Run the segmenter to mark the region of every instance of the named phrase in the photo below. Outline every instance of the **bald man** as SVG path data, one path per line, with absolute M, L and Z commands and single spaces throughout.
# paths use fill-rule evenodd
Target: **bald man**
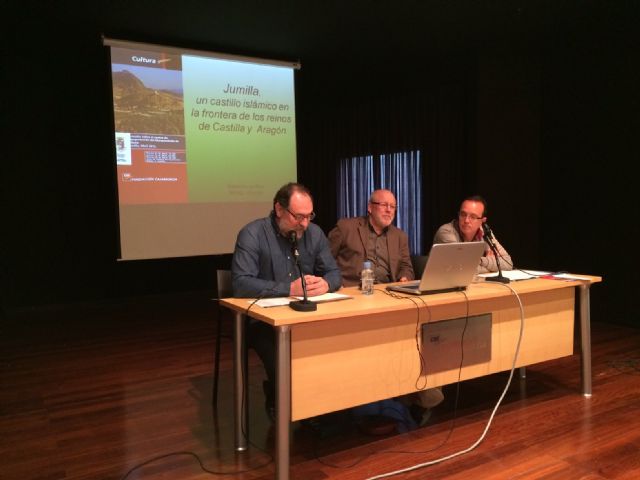
M 376 283 L 384 283 L 413 280 L 414 276 L 409 249 L 407 234 L 391 224 L 395 217 L 397 206 L 394 194 L 390 190 L 381 189 L 373 192 L 370 197 L 367 210 L 368 216 L 341 219 L 328 235 L 331 252 L 335 258 L 342 274 L 344 286 L 353 286 L 359 284 L 364 261 L 371 261 L 374 269 Z

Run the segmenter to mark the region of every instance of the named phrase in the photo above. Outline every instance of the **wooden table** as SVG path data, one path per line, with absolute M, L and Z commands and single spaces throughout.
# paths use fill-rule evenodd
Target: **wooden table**
M 382 286 L 377 286 L 373 296 L 362 295 L 356 287 L 343 289 L 341 293 L 352 295 L 351 299 L 319 304 L 316 312 L 297 312 L 286 306 L 267 308 L 254 306 L 248 311 L 249 299 L 223 299 L 220 304 L 235 311 L 234 336 L 235 446 L 240 452 L 247 449 L 246 391 L 243 381 L 246 377 L 244 315 L 266 322 L 276 329 L 276 479 L 289 480 L 290 422 L 416 391 L 416 386 L 431 388 L 511 369 L 522 323 L 517 293 L 524 308 L 524 333 L 516 366 L 521 367 L 573 354 L 575 289 L 579 291 L 582 375 L 582 392 L 586 397 L 592 394 L 589 286 L 601 281 L 600 277 L 580 275 L 584 280 L 535 279 L 513 282 L 508 286 L 491 282 L 474 283 L 466 291 L 401 298 L 389 297 Z M 464 318 L 484 314 L 490 314 L 490 359 L 426 375 L 416 348 L 416 333 L 426 323 Z M 461 357 L 459 351 L 449 353 Z

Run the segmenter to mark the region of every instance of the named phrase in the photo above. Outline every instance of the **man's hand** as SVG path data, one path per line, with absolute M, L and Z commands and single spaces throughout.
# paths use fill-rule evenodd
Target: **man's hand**
M 329 285 L 323 278 L 311 275 L 305 275 L 305 279 L 307 290 L 307 294 L 309 297 L 316 296 L 329 292 Z M 302 283 L 300 277 L 290 284 L 290 296 L 303 296 L 304 294 L 302 287 Z
M 321 295 L 329 291 L 329 286 L 327 282 L 321 277 L 313 276 L 309 275 L 305 277 L 307 292 L 308 296 L 316 296 Z
M 402 277 L 398 280 L 401 282 L 406 282 L 410 280 L 405 276 Z

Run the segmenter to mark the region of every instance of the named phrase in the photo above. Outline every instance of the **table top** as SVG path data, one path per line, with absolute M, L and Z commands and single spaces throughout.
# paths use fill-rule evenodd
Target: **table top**
M 451 292 L 418 296 L 412 295 L 400 295 L 405 298 L 400 300 L 398 294 L 388 295 L 385 289 L 386 285 L 375 285 L 374 295 L 363 295 L 357 287 L 342 288 L 339 293 L 350 295 L 350 299 L 322 303 L 318 303 L 317 310 L 312 312 L 297 312 L 287 306 L 270 307 L 266 308 L 254 305 L 247 311 L 254 299 L 240 298 L 229 298 L 221 299 L 220 304 L 237 312 L 241 312 L 275 326 L 289 325 L 324 320 L 371 315 L 382 312 L 400 311 L 419 308 L 431 308 L 462 303 L 468 300 L 471 303 L 514 295 L 512 290 L 504 285 L 496 282 L 479 281 L 473 283 L 463 292 Z M 512 282 L 508 285 L 520 295 L 525 294 L 578 286 L 585 283 L 591 284 L 601 282 L 602 277 L 580 274 L 581 280 L 552 279 L 536 278 Z

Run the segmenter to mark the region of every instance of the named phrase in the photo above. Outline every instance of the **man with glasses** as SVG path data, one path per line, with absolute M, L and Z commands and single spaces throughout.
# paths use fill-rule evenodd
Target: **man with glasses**
M 435 234 L 433 243 L 445 243 L 460 242 L 483 241 L 483 234 L 482 224 L 486 222 L 486 202 L 483 197 L 477 195 L 465 198 L 461 204 L 458 214 L 458 218 L 440 227 Z M 487 244 L 483 256 L 478 267 L 478 273 L 496 272 L 498 269 L 496 259 L 494 254 Z M 500 258 L 500 265 L 502 270 L 513 270 L 513 263 L 510 256 L 494 236 L 494 242 Z
M 397 207 L 395 196 L 390 190 L 380 189 L 371 194 L 368 204 L 368 216 L 340 219 L 328 235 L 331 251 L 335 257 L 342 274 L 344 286 L 359 285 L 363 261 L 372 261 L 376 283 L 407 281 L 414 279 L 407 234 L 393 225 Z M 375 402 L 354 409 L 355 414 L 362 417 L 360 428 L 369 433 L 388 433 L 398 426 L 397 421 L 405 428 L 411 429 L 426 424 L 433 408 L 443 401 L 444 397 L 440 389 L 433 388 L 396 398 Z
M 297 240 L 298 260 L 305 278 L 308 296 L 315 296 L 338 290 L 342 282 L 340 272 L 331 253 L 327 239 L 321 228 L 311 222 L 315 217 L 311 192 L 304 186 L 297 183 L 288 183 L 279 189 L 273 200 L 273 209 L 268 217 L 253 221 L 241 229 L 238 235 L 232 261 L 232 282 L 235 297 L 270 297 L 303 296 L 301 280 L 292 250 L 291 237 L 293 232 Z M 268 379 L 263 385 L 265 391 L 267 412 L 273 420 L 275 397 L 275 340 L 273 328 L 264 322 L 252 320 L 249 325 L 247 337 L 248 346 L 254 349 L 264 364 Z
M 376 283 L 384 283 L 413 280 L 414 276 L 409 249 L 407 234 L 391 224 L 395 217 L 397 206 L 394 194 L 388 190 L 383 189 L 372 192 L 368 204 L 368 216 L 340 219 L 328 235 L 331 251 L 336 260 L 342 274 L 344 286 L 354 286 L 360 284 L 360 276 L 364 261 L 372 261 Z

